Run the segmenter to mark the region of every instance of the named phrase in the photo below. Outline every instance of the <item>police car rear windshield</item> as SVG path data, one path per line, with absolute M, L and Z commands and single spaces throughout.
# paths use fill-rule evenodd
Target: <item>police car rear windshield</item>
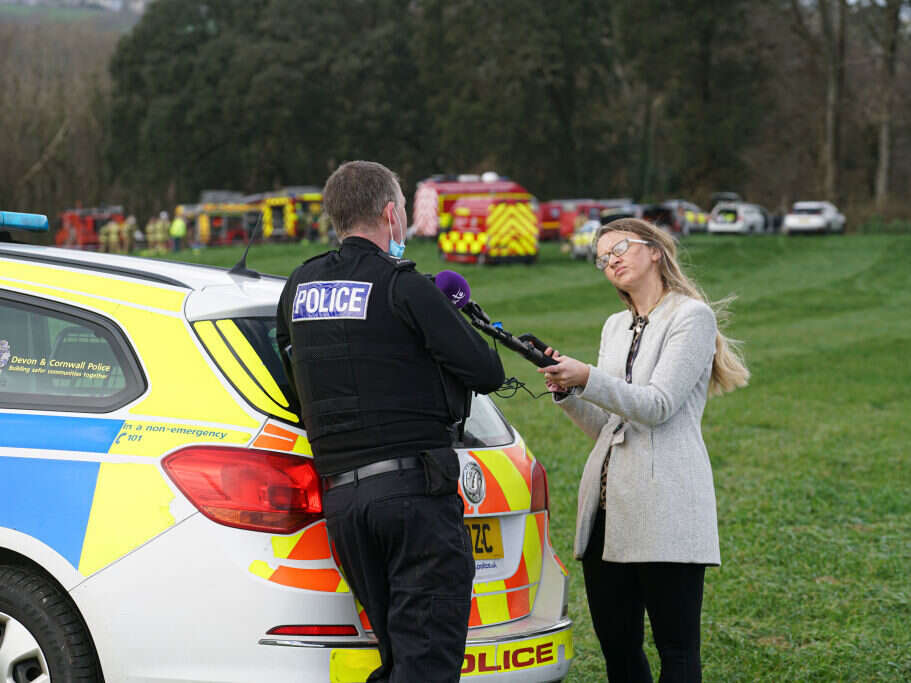
M 471 408 L 470 416 L 466 424 L 464 439 L 455 445 L 469 448 L 490 447 L 498 447 L 510 444 L 513 438 L 507 423 L 493 402 L 487 397 L 474 396 Z
M 290 385 L 280 358 L 276 336 L 276 318 L 256 318 L 236 318 L 232 320 L 253 348 L 278 386 L 286 397 L 294 396 L 290 390 Z

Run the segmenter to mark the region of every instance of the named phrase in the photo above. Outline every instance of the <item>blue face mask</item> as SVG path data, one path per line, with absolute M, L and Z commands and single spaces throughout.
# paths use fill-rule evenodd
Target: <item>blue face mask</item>
M 389 224 L 390 234 L 390 239 L 388 253 L 392 256 L 399 259 L 403 257 L 405 251 L 404 230 L 404 221 L 402 221 L 402 230 L 403 242 L 398 242 L 395 240 L 391 225 L 391 221 Z

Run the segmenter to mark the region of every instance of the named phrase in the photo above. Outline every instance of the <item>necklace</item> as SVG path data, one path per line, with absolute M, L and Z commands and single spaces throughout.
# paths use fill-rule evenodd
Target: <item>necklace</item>
M 656 302 L 651 307 L 645 315 L 640 315 L 634 310 L 631 311 L 632 317 L 633 318 L 629 328 L 631 330 L 636 330 L 635 336 L 639 335 L 644 327 L 649 321 L 648 317 L 662 301 L 667 294 L 667 290 L 665 290 Z

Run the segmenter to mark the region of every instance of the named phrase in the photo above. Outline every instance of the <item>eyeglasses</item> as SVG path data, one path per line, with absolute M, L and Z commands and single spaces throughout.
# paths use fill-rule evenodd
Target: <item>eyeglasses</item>
M 595 267 L 599 270 L 603 270 L 608 266 L 611 255 L 619 257 L 625 254 L 628 250 L 631 243 L 647 245 L 651 245 L 651 242 L 644 240 L 629 238 L 624 238 L 618 242 L 610 249 L 608 253 L 598 257 L 595 262 Z

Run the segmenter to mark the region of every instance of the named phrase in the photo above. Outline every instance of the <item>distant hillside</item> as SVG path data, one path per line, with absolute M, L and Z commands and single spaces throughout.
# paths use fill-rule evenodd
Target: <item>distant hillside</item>
M 124 11 L 141 14 L 153 0 L 0 0 L 0 4 L 27 6 L 44 6 L 58 8 L 93 8 L 117 12 Z
M 129 11 L 114 11 L 91 5 L 75 6 L 65 2 L 41 4 L 23 4 L 0 0 L 0 23 L 10 24 L 15 23 L 37 24 L 48 23 L 71 23 L 75 22 L 91 24 L 106 31 L 127 32 L 137 23 L 142 15 Z

